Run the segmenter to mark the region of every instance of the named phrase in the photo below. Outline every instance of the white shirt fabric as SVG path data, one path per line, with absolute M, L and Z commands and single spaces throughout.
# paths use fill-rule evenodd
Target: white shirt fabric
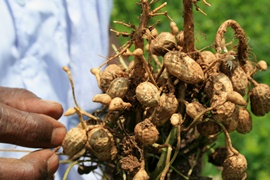
M 74 106 L 70 85 L 67 74 L 62 69 L 63 66 L 69 66 L 72 74 L 75 86 L 75 92 L 78 103 L 83 109 L 91 112 L 100 105 L 92 102 L 92 96 L 100 92 L 95 77 L 90 73 L 90 69 L 98 66 L 105 61 L 108 51 L 108 34 L 110 13 L 112 8 L 112 0 L 0 0 L 0 86 L 17 87 L 28 89 L 43 99 L 57 101 L 63 105 L 64 110 Z M 61 117 L 60 121 L 69 129 L 78 124 L 77 118 L 71 118 Z M 80 177 L 75 168 L 68 177 L 68 179 L 98 179 L 92 174 Z M 0 152 L 0 157 L 6 157 L 19 158 L 26 153 L 22 153 Z M 55 179 L 62 179 L 63 174 L 68 166 L 60 165 L 59 169 L 56 175 Z M 22 148 L 10 144 L 0 144 L 0 149 L 5 149 Z

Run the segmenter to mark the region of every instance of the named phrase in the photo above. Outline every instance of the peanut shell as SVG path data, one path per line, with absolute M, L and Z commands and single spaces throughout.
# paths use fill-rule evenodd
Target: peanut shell
M 212 121 L 205 121 L 203 122 L 202 122 L 197 125 L 197 129 L 199 133 L 203 136 L 207 136 L 214 135 L 221 131 L 221 130 L 220 126 L 216 123 Z
M 108 94 L 97 94 L 93 97 L 92 101 L 94 102 L 101 103 L 101 104 L 109 106 L 112 99 Z
M 109 65 L 105 68 L 103 72 L 100 72 L 100 87 L 102 91 L 106 92 L 109 87 L 111 83 L 115 78 L 120 77 L 122 76 L 124 72 L 121 67 L 115 64 L 111 64 Z
M 223 164 L 223 168 L 222 175 L 223 180 L 228 180 L 237 179 L 241 180 L 246 176 L 247 162 L 245 157 L 241 154 L 235 154 L 226 158 Z
M 156 112 L 151 120 L 156 126 L 161 126 L 165 124 L 169 119 L 172 115 L 172 114 L 176 112 L 178 107 L 178 102 L 176 98 L 173 94 L 165 94 L 165 93 L 161 95 L 158 105 L 152 109 Z
M 195 102 L 188 103 L 186 106 L 186 111 L 187 115 L 191 117 L 193 119 L 201 112 L 205 110 L 205 108 L 202 104 L 197 101 L 193 101 Z
M 223 122 L 227 120 L 226 119 L 230 117 L 234 113 L 236 106 L 235 104 L 228 101 L 223 104 L 218 106 L 211 111 L 212 113 L 213 118 L 217 121 L 219 122 Z
M 113 135 L 106 129 L 100 126 L 93 129 L 89 132 L 88 133 L 88 143 L 90 152 L 94 154 L 99 160 L 104 161 L 113 160 L 115 157 L 117 152 L 116 149 L 113 138 Z
M 160 94 L 159 91 L 156 86 L 149 82 L 141 82 L 136 88 L 136 97 L 138 100 L 143 106 L 150 107 L 156 106 L 158 103 L 160 98 Z
M 62 143 L 63 152 L 70 157 L 72 157 L 81 151 L 84 147 L 87 141 L 87 137 L 86 132 L 85 130 L 77 127 L 73 127 L 75 128 L 71 128 L 67 133 Z
M 168 73 L 189 84 L 196 84 L 202 82 L 204 79 L 204 74 L 202 69 L 199 64 L 185 53 L 183 52 L 175 51 L 171 51 L 167 53 L 166 53 L 164 57 L 164 64 L 168 72 Z
M 110 83 L 110 85 L 107 90 L 106 93 L 107 94 L 112 98 L 118 97 L 123 98 L 124 98 L 127 93 L 129 84 L 129 82 L 127 78 L 120 77 L 115 79 Z
M 156 38 L 151 41 L 150 48 L 151 52 L 155 55 L 159 56 L 163 56 L 170 50 L 174 49 L 176 46 L 176 42 L 175 38 L 171 33 L 167 32 L 161 32 Z
M 237 130 L 237 132 L 244 134 L 249 133 L 252 129 L 252 119 L 250 114 L 248 110 L 244 108 L 240 108 L 239 111 L 239 122 L 238 126 L 236 130 Z
M 230 79 L 229 78 L 229 77 L 222 73 L 213 73 L 215 74 L 211 74 L 211 75 L 208 79 L 205 86 L 205 90 L 206 94 L 210 100 L 211 101 L 211 105 L 214 103 L 222 101 L 226 99 L 227 94 L 231 91 L 233 91 L 233 87 Z
M 145 119 L 144 121 L 140 122 L 136 125 L 134 130 L 135 136 L 137 139 L 145 145 L 151 145 L 157 141 L 159 133 L 156 127 L 149 119 Z
M 259 116 L 263 116 L 270 111 L 270 87 L 266 84 L 260 84 L 253 88 L 250 94 L 251 110 L 254 115 Z

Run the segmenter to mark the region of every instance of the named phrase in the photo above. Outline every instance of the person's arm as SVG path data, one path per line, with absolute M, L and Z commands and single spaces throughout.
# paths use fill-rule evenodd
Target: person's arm
M 0 87 L 0 142 L 10 143 L 27 147 L 50 148 L 60 146 L 66 133 L 65 127 L 59 122 L 56 119 L 60 118 L 63 112 L 62 106 L 56 102 L 46 101 L 39 98 L 32 93 L 26 90 Z M 38 179 L 47 179 L 53 175 L 57 169 L 59 161 L 57 156 L 52 150 L 41 150 L 30 153 L 20 159 L 0 158 L 0 179 L 29 179 L 33 180 Z

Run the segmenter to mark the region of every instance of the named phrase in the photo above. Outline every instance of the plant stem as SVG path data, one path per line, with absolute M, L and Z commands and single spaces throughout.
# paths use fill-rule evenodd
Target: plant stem
M 184 42 L 183 51 L 187 53 L 191 53 L 195 51 L 195 47 L 194 40 L 195 42 L 194 33 L 194 26 L 193 11 L 193 7 L 192 0 L 183 0 L 183 4 L 184 10 L 183 14 L 184 24 Z

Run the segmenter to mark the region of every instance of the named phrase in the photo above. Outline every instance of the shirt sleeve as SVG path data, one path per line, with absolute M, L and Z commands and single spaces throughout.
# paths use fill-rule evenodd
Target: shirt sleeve
M 61 103 L 65 110 L 70 107 L 74 106 L 71 90 L 67 74 L 62 70 L 62 66 L 68 66 L 70 67 L 75 85 L 75 91 L 78 103 L 85 110 L 92 111 L 100 105 L 92 102 L 92 98 L 95 94 L 100 93 L 95 77 L 90 72 L 90 68 L 97 67 L 105 60 L 108 52 L 108 33 L 112 4 L 112 0 L 26 0 L 5 0 L 0 2 L 0 70 L 0 85 L 3 86 L 25 88 L 31 91 L 41 98 L 56 101 Z M 100 179 L 92 174 L 80 176 L 74 167 L 68 179 Z M 59 120 L 69 128 L 79 123 L 77 119 L 69 119 L 63 117 Z M 5 157 L 20 158 L 24 153 L 6 153 L 0 152 L 0 157 Z M 62 179 L 66 166 L 61 166 L 56 175 L 56 179 Z M 0 148 L 9 148 L 26 149 L 20 147 L 8 144 L 0 144 Z

